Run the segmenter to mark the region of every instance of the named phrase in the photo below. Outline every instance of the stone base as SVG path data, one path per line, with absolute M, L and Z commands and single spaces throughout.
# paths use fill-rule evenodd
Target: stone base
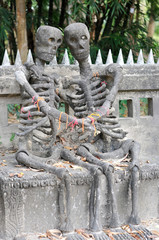
M 37 171 L 33 169 L 29 169 L 23 166 L 18 166 L 14 156 L 4 156 L 0 161 L 0 238 L 8 240 L 12 240 L 17 234 L 26 233 L 38 233 L 45 232 L 49 229 L 60 229 L 60 215 L 58 203 L 60 180 L 52 174 Z M 89 227 L 89 199 L 92 177 L 87 170 L 79 168 L 71 169 L 70 167 L 69 172 L 71 183 L 71 207 L 72 205 L 71 214 L 72 225 L 74 229 L 85 229 Z M 159 196 L 158 192 L 159 180 L 159 167 L 146 164 L 148 165 L 141 168 L 139 184 L 139 216 L 142 220 L 146 220 L 159 217 Z M 116 195 L 120 224 L 127 224 L 131 209 L 131 202 L 129 184 L 129 172 L 122 169 L 117 169 L 114 174 L 115 178 L 114 190 Z M 101 219 L 103 228 L 108 227 L 111 219 L 111 203 L 108 195 L 106 178 L 103 174 L 101 177 L 101 191 L 102 195 L 101 200 Z

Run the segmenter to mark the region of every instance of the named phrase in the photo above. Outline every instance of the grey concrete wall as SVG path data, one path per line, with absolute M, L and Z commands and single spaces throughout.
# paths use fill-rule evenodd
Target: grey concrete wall
M 116 115 L 119 116 L 119 100 L 124 100 L 124 99 L 132 101 L 132 116 L 125 118 L 120 118 L 121 127 L 129 132 L 126 138 L 132 138 L 137 141 L 141 144 L 141 151 L 140 158 L 143 162 L 149 161 L 153 163 L 158 161 L 159 149 L 159 130 L 158 132 L 159 122 L 159 68 L 157 64 L 149 65 L 151 64 L 138 65 L 123 65 L 123 80 L 119 87 L 119 92 L 117 96 L 116 100 L 114 104 Z M 15 79 L 14 74 L 15 70 L 19 68 L 18 66 L 0 66 L 0 110 L 1 114 L 0 119 L 0 132 L 2 147 L 13 147 L 17 146 L 18 138 L 17 140 L 16 136 L 13 142 L 10 141 L 11 134 L 18 131 L 17 124 L 8 124 L 7 108 L 7 104 L 12 103 L 21 103 L 20 93 L 20 89 Z M 55 65 L 51 66 L 46 66 L 45 71 L 49 73 L 56 72 L 61 76 L 66 78 L 75 75 L 79 74 L 77 65 Z M 151 115 L 142 117 L 140 115 L 140 98 L 148 98 L 152 100 L 151 109 Z M 101 68 L 105 68 L 105 65 L 92 65 L 93 72 L 97 72 Z
M 7 240 L 11 240 L 18 234 L 24 232 L 28 233 L 30 232 L 34 233 L 41 232 L 45 233 L 47 229 L 61 228 L 60 221 L 60 215 L 58 202 L 59 198 L 60 180 L 56 178 L 53 174 L 49 174 L 44 172 L 28 171 L 24 170 L 28 168 L 23 167 L 17 168 L 15 159 L 13 156 L 9 156 L 6 158 L 7 164 L 0 173 L 0 238 Z M 89 205 L 90 189 L 92 182 L 92 177 L 86 169 L 73 169 L 69 169 L 70 174 L 69 174 L 71 185 L 71 210 L 70 210 L 72 225 L 74 229 L 88 228 L 89 224 Z M 146 220 L 159 217 L 159 167 L 155 167 L 147 164 L 147 166 L 141 167 L 139 181 L 138 180 L 139 196 L 139 216 L 142 220 Z M 117 169 L 114 174 L 114 190 L 117 201 L 117 205 L 119 216 L 120 224 L 127 224 L 131 210 L 131 192 L 129 187 L 130 173 L 124 170 Z M 101 174 L 100 181 L 100 192 L 101 196 L 100 203 L 100 216 L 103 227 L 108 227 L 111 219 L 111 201 L 109 197 L 106 177 Z M 23 171 L 24 175 L 21 179 L 16 176 L 9 177 L 10 174 L 22 172 Z

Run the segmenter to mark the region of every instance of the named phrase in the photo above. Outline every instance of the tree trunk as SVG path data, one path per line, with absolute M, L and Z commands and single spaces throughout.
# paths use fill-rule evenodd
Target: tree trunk
M 155 27 L 155 21 L 153 16 L 151 14 L 149 21 L 148 28 L 148 32 L 147 36 L 153 38 Z
M 137 0 L 136 7 L 136 21 L 139 25 L 139 23 L 140 9 L 140 0 Z
M 100 14 L 101 11 L 98 13 L 96 25 L 95 32 L 95 43 L 97 43 L 101 36 L 100 36 L 102 28 L 103 23 L 105 19 L 106 12 L 106 8 L 104 5 L 103 7 L 99 5 L 99 9 L 103 10 L 102 11 L 102 17 L 100 17 L 101 13 Z
M 26 15 L 27 23 L 27 35 L 28 45 L 28 49 L 30 49 L 33 54 L 34 52 L 34 34 L 35 36 L 34 29 L 33 13 L 32 6 L 32 2 L 31 0 L 27 0 L 27 11 Z
M 38 12 L 37 21 L 38 19 L 37 24 L 37 28 L 40 27 L 41 23 L 42 13 L 42 0 L 37 0 L 38 8 Z
M 16 11 L 17 29 L 17 36 L 18 48 L 20 52 L 22 62 L 24 63 L 25 62 L 27 58 L 28 48 L 27 39 L 26 22 L 26 12 L 25 1 L 20 0 L 16 0 Z
M 61 12 L 60 16 L 59 27 L 63 28 L 65 17 L 68 4 L 68 0 L 62 0 Z
M 17 48 L 15 35 L 16 29 L 14 20 L 12 18 L 11 23 L 11 30 L 8 35 L 9 46 L 10 50 L 10 54 L 11 64 L 13 64 L 14 63 L 17 51 Z M 11 13 L 15 15 L 16 7 L 15 0 L 11 0 L 10 11 L 13 12 Z
M 49 0 L 49 7 L 48 20 L 48 25 L 53 26 L 53 0 Z

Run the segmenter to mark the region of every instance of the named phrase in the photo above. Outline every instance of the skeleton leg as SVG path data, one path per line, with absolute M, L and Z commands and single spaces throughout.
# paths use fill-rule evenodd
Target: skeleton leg
M 108 192 L 110 195 L 111 200 L 112 214 L 110 223 L 110 227 L 115 228 L 115 227 L 119 227 L 119 220 L 117 208 L 116 198 L 114 193 L 113 182 L 113 174 L 114 170 L 112 166 L 110 165 L 108 168 L 108 169 L 105 173 L 107 179 L 108 185 Z
M 98 188 L 98 179 L 97 181 L 99 173 L 97 172 L 99 171 L 97 167 L 79 160 L 71 154 L 71 152 L 65 149 L 63 149 L 61 153 L 61 157 L 64 159 L 69 161 L 75 164 L 77 164 L 83 167 L 84 167 L 90 171 L 93 172 L 93 177 L 94 179 L 91 187 L 90 202 L 89 208 L 90 212 L 90 225 L 95 227 L 93 228 L 99 228 L 98 224 L 98 220 L 97 222 L 93 220 L 98 218 L 100 218 L 95 215 L 99 214 L 98 211 L 98 204 L 99 200 L 96 200 L 97 208 L 97 212 L 94 212 L 94 205 L 95 189 Z M 84 239 L 83 237 L 79 235 L 75 232 L 73 232 L 73 225 L 71 222 L 71 218 L 70 214 L 71 210 L 71 187 L 69 179 L 69 177 L 66 177 L 65 179 L 66 191 L 66 210 L 65 208 L 67 218 L 66 221 L 65 231 L 70 233 L 65 233 L 64 236 L 67 236 L 67 240 L 75 240 L 79 239 L 80 240 Z M 98 192 L 95 194 L 98 195 Z M 94 219 L 94 215 L 96 216 Z M 71 233 L 69 232 L 72 231 Z
M 94 177 L 94 182 L 95 186 L 91 193 L 92 195 L 90 201 L 90 226 L 93 231 L 93 236 L 94 236 L 96 240 L 104 240 L 109 239 L 104 232 L 100 231 L 102 230 L 102 225 L 100 221 L 100 195 L 101 195 L 99 183 L 100 174 L 98 172 Z M 113 207 L 112 214 L 112 222 L 114 225 L 112 226 L 117 226 L 118 224 L 118 218 L 115 198 L 114 195 L 112 181 L 112 173 L 111 171 L 112 167 L 107 165 L 107 164 L 100 161 L 91 154 L 84 146 L 80 146 L 78 149 L 78 154 L 84 156 L 90 163 L 95 164 L 98 166 L 102 167 L 103 171 L 106 176 L 108 180 L 108 185 L 110 185 L 109 188 L 111 192 L 111 198 L 113 198 L 112 203 L 113 201 L 112 209 Z M 116 218 L 115 216 L 116 213 Z M 96 199 L 95 197 L 96 195 Z
M 138 224 L 140 223 L 140 219 L 138 215 L 138 185 L 139 175 L 138 158 L 140 149 L 140 145 L 137 142 L 133 141 L 131 147 L 130 146 L 130 151 L 132 159 L 131 177 L 131 186 L 132 204 L 132 210 L 131 215 L 129 221 L 132 224 Z
M 111 224 L 110 222 L 111 227 L 115 227 L 119 226 L 119 221 L 117 209 L 116 199 L 114 194 L 113 185 L 113 170 L 114 170 L 112 166 L 106 163 L 99 160 L 90 153 L 88 149 L 89 145 L 87 143 L 87 150 L 86 148 L 82 146 L 78 149 L 78 153 L 83 156 L 86 157 L 87 161 L 97 165 L 103 168 L 103 173 L 104 173 L 107 179 L 108 183 L 108 189 L 110 194 L 112 205 L 112 215 Z M 98 219 L 99 217 L 100 216 L 96 215 L 95 217 L 95 221 L 97 217 Z M 99 186 L 96 188 L 98 192 L 99 190 Z M 99 213 L 99 209 L 95 212 L 97 213 L 98 210 Z M 100 183 L 96 184 L 99 185 L 99 184 Z M 98 199 L 97 199 L 98 201 L 100 200 Z M 92 149 L 91 150 L 92 152 Z M 99 204 L 98 205 L 99 207 Z

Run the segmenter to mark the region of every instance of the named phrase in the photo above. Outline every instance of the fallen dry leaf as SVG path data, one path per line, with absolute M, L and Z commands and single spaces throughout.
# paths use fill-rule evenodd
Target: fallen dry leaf
M 0 163 L 0 166 L 6 166 L 8 165 L 4 163 Z
M 66 142 L 65 138 L 61 137 L 60 138 L 60 139 L 62 143 L 62 144 Z
M 24 174 L 23 172 L 19 173 L 17 175 L 18 178 L 22 178 Z
M 47 230 L 46 235 L 46 237 L 50 239 L 51 240 L 66 240 L 66 237 L 63 237 L 61 231 L 57 229 L 53 229 L 51 230 Z
M 66 166 L 62 165 L 64 164 L 60 162 L 58 163 L 54 163 L 53 166 L 62 168 L 66 168 Z
M 76 232 L 80 235 L 84 237 L 84 239 L 89 240 L 95 240 L 94 236 L 92 234 L 88 234 L 82 229 L 76 229 L 75 232 Z
M 22 165 L 15 165 L 15 167 L 22 167 Z
M 86 157 L 81 157 L 81 160 L 85 162 L 86 161 Z
M 22 173 L 11 173 L 10 172 L 9 177 L 15 177 L 22 178 L 24 174 L 25 173 L 20 172 Z
M 132 230 L 129 225 L 125 225 L 121 226 L 122 229 L 129 233 L 133 232 L 132 231 Z
M 73 148 L 68 146 L 64 146 L 64 148 L 68 150 L 72 150 Z
M 121 227 L 121 228 L 131 235 L 131 236 L 137 240 L 141 240 L 141 238 L 136 234 L 139 234 L 143 239 L 144 235 L 143 237 L 143 232 L 141 231 L 132 231 L 132 230 L 129 225 L 125 225 Z
M 115 240 L 116 239 L 112 236 L 115 235 L 119 235 L 120 233 L 120 235 L 124 233 L 120 232 L 112 232 L 111 230 L 107 229 L 108 230 L 103 230 L 111 240 Z
M 9 177 L 14 177 L 15 175 L 15 173 L 11 173 L 10 172 Z
M 159 238 L 159 232 L 155 230 L 151 230 L 152 235 L 149 235 L 149 239 L 150 238 L 158 240 Z
M 44 172 L 44 169 L 39 169 L 29 168 L 30 171 L 37 172 Z
M 68 167 L 75 169 L 83 170 L 81 169 L 84 169 L 80 166 L 75 165 L 71 165 Z
M 42 234 L 38 235 L 38 237 L 39 239 L 48 237 L 45 235 L 47 234 Z

